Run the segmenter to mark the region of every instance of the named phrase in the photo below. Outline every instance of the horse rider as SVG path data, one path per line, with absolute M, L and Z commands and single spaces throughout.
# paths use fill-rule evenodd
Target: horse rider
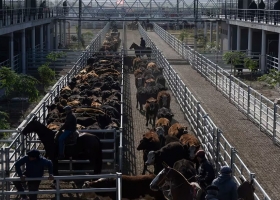
M 236 183 L 231 176 L 232 170 L 231 168 L 227 166 L 223 166 L 220 170 L 220 174 L 217 178 L 213 180 L 212 185 L 214 185 L 218 187 L 219 189 L 218 199 L 221 200 L 237 200 L 238 198 L 237 189 L 237 185 Z
M 196 179 L 200 186 L 203 192 L 204 190 L 205 192 L 206 187 L 211 184 L 215 177 L 215 172 L 213 167 L 210 163 L 206 158 L 205 155 L 205 151 L 201 150 L 199 150 L 198 152 L 197 150 L 195 157 L 198 161 L 199 162 L 198 175 L 196 175 Z M 204 198 L 204 195 L 201 195 L 202 198 Z
M 59 132 L 62 132 L 58 139 L 59 145 L 59 155 L 58 159 L 63 159 L 64 157 L 64 142 L 66 138 L 76 131 L 77 120 L 76 119 L 75 115 L 73 114 L 70 106 L 69 106 L 64 107 L 64 108 L 66 115 L 65 123 L 63 124 L 59 130 Z M 64 132 L 61 131 L 64 130 Z
M 146 48 L 146 44 L 145 40 L 141 37 L 140 40 L 141 38 L 140 44 L 140 48 L 141 46 L 144 50 Z
M 210 185 L 206 187 L 206 193 L 205 200 L 218 200 L 218 198 L 219 188 L 217 186 L 213 185 Z
M 22 158 L 15 162 L 15 167 L 17 175 L 20 177 L 21 181 L 14 181 L 13 183 L 18 191 L 20 192 L 24 192 L 24 188 L 23 187 L 22 182 L 25 182 L 25 178 L 34 178 L 43 177 L 44 171 L 44 167 L 48 168 L 49 177 L 49 181 L 53 179 L 53 165 L 51 161 L 47 159 L 40 155 L 40 152 L 36 149 L 32 149 L 34 150 L 29 151 L 26 156 L 22 157 Z M 38 191 L 39 186 L 41 181 L 39 180 L 35 180 L 37 181 L 29 181 L 27 182 L 28 190 L 31 191 Z M 29 197 L 30 200 L 37 200 L 37 194 L 30 194 Z M 21 200 L 23 200 L 28 199 L 27 195 L 23 194 L 19 196 L 21 196 Z M 21 166 L 25 164 L 26 166 L 26 170 L 22 174 Z

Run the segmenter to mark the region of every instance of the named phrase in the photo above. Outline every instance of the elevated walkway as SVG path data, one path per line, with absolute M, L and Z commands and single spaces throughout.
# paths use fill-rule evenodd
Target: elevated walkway
M 185 65 L 172 65 L 185 84 L 204 108 L 214 122 L 223 132 L 223 134 L 230 143 L 237 148 L 238 154 L 247 166 L 252 172 L 256 173 L 256 177 L 262 186 L 272 199 L 280 199 L 280 192 L 278 188 L 278 183 L 280 179 L 280 173 L 279 175 L 280 168 L 279 164 L 280 158 L 280 148 L 273 144 L 272 140 L 259 130 L 257 126 L 247 119 L 247 117 L 240 112 L 238 110 L 234 105 L 230 104 L 226 98 L 218 91 L 204 78 L 185 61 Z M 162 52 L 167 59 L 179 59 L 180 57 L 177 53 L 154 32 L 147 32 L 148 35 L 154 43 Z

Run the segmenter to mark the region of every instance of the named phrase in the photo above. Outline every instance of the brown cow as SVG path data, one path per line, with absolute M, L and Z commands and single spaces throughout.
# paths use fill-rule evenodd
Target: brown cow
M 147 69 L 157 69 L 157 65 L 153 62 L 149 62 L 147 65 Z
M 157 115 L 158 107 L 157 100 L 152 97 L 150 98 L 146 101 L 145 107 L 146 111 L 146 126 L 148 126 L 148 122 L 150 121 L 150 124 L 153 119 L 153 127 L 155 127 L 155 120 Z
M 170 107 L 171 96 L 170 95 L 167 91 L 160 91 L 157 96 L 157 100 L 159 105 L 159 109 L 160 108 L 164 107 L 169 109 Z
M 170 127 L 170 121 L 166 118 L 159 118 L 156 123 L 155 127 L 157 128 L 158 127 L 163 127 L 164 131 L 164 136 L 168 134 L 168 131 Z
M 143 159 L 144 163 L 147 159 L 147 154 L 148 156 L 149 151 L 155 151 L 159 149 L 160 149 L 160 143 L 159 138 L 157 134 L 154 130 L 150 129 L 149 130 L 149 131 L 144 134 L 143 133 L 143 138 L 141 139 L 139 144 L 137 148 L 138 151 L 143 150 Z M 147 170 L 147 166 L 144 164 L 144 169 L 143 167 L 142 175 L 144 175 Z M 155 165 L 154 167 L 156 167 Z
M 189 155 L 190 159 L 194 159 L 195 158 L 195 154 L 200 148 L 200 144 L 201 146 L 200 142 L 195 135 L 191 134 L 184 134 L 179 138 L 180 142 L 184 145 L 188 145 L 189 147 Z
M 178 123 L 173 124 L 171 127 L 170 127 L 168 131 L 168 135 L 177 137 L 178 139 L 184 134 L 188 133 L 187 128 L 188 127 L 185 127 Z
M 122 175 L 122 197 L 125 198 L 132 199 L 136 199 L 140 197 L 140 196 L 144 197 L 145 195 L 149 195 L 155 199 L 156 200 L 161 200 L 165 199 L 161 191 L 152 191 L 150 188 L 150 184 L 155 177 L 157 175 L 151 174 L 149 175 L 138 175 L 136 176 Z M 116 186 L 116 179 L 114 178 L 102 178 L 91 182 L 87 181 L 84 183 L 83 188 L 91 188 L 89 187 L 98 188 L 115 188 Z M 116 200 L 116 192 L 95 192 L 97 193 L 91 192 L 93 193 L 84 193 L 83 197 L 87 199 L 96 197 L 96 195 L 104 196 L 105 197 L 109 196 L 112 200 Z
M 67 102 L 67 105 L 73 107 L 80 106 L 81 105 L 80 101 L 76 100 L 69 102 Z
M 155 86 L 156 84 L 155 80 L 152 78 L 150 78 L 146 80 L 145 83 L 145 87 L 151 86 Z

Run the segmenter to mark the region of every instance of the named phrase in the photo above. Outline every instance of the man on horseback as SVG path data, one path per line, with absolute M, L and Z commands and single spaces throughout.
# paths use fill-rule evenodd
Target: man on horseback
M 202 150 L 198 150 L 196 154 L 196 158 L 199 162 L 198 174 L 196 177 L 197 181 L 199 184 L 202 190 L 205 191 L 206 187 L 211 184 L 215 177 L 215 172 L 213 167 L 206 158 L 205 156 L 205 152 Z
M 66 117 L 65 122 L 61 127 L 59 130 L 59 132 L 62 132 L 58 139 L 59 145 L 59 155 L 58 159 L 63 159 L 64 157 L 64 145 L 65 139 L 75 132 L 76 130 L 77 121 L 75 115 L 73 114 L 70 106 L 65 106 L 64 109 L 66 113 Z M 61 131 L 64 130 L 64 132 Z
M 146 42 L 145 41 L 141 36 L 140 40 L 141 39 L 140 45 L 144 50 L 146 47 Z

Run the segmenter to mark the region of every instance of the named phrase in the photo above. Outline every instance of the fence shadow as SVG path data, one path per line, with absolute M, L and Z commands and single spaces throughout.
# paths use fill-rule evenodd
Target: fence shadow
M 123 130 L 123 174 L 137 175 L 136 174 L 136 159 L 135 148 L 136 150 L 134 139 L 134 129 L 133 124 L 132 105 L 131 98 L 130 83 L 129 74 L 125 73 L 124 76 L 124 103 Z

